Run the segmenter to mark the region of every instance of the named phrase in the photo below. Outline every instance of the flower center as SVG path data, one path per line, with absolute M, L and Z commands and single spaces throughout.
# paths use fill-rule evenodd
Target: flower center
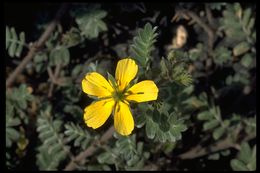
M 112 96 L 113 96 L 113 98 L 117 101 L 122 101 L 124 98 L 124 93 L 121 91 L 115 91 Z

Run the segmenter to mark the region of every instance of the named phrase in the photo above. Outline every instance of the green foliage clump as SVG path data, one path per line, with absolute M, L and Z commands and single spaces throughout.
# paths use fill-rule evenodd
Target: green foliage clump
M 85 130 L 84 130 L 78 125 L 76 125 L 72 123 L 65 125 L 65 132 L 64 132 L 67 137 L 67 142 L 74 141 L 74 143 L 73 143 L 75 147 L 82 147 L 82 149 L 86 149 L 88 145 L 89 144 L 91 139 L 89 133 Z
M 133 53 L 133 54 L 132 58 L 139 62 L 142 67 L 147 67 L 147 63 L 149 63 L 149 61 L 152 61 L 151 52 L 154 48 L 153 44 L 156 42 L 156 38 L 158 35 L 157 31 L 156 33 L 157 27 L 151 27 L 153 26 L 149 23 L 147 23 L 144 27 L 144 28 L 139 29 L 136 35 L 133 39 L 133 44 L 131 45 L 131 49 Z
M 8 28 L 10 27 L 6 26 L 6 41 L 5 46 L 6 44 L 6 50 L 8 50 L 8 53 L 10 57 L 20 57 L 21 54 L 24 46 L 25 46 L 25 33 L 23 32 L 20 33 L 18 38 L 17 32 L 16 32 L 14 27 Z
M 39 137 L 42 143 L 42 145 L 38 148 L 37 161 L 37 166 L 38 164 L 40 170 L 56 170 L 58 167 L 60 162 L 64 159 L 65 159 L 68 153 L 69 149 L 69 147 L 65 145 L 64 138 L 62 134 L 60 134 L 60 130 L 62 125 L 62 121 L 57 119 L 53 120 L 50 116 L 50 108 L 48 108 L 45 112 L 41 112 L 40 115 L 37 120 L 38 125 L 37 126 L 37 132 L 39 133 Z
M 145 3 L 122 4 L 118 3 L 112 5 L 104 4 L 73 3 L 66 7 L 63 15 L 56 15 L 56 25 L 44 40 L 43 45 L 37 46 L 37 38 L 48 28 L 56 9 L 42 6 L 43 12 L 28 10 L 32 14 L 38 16 L 35 22 L 22 32 L 10 21 L 6 27 L 6 45 L 7 59 L 6 74 L 8 82 L 12 73 L 15 79 L 6 88 L 6 164 L 8 169 L 17 170 L 21 169 L 54 170 L 108 171 L 177 170 L 193 170 L 193 164 L 187 164 L 186 159 L 196 164 L 196 169 L 215 169 L 252 171 L 256 170 L 256 112 L 255 108 L 256 76 L 256 29 L 255 25 L 256 13 L 254 4 L 241 3 L 173 3 L 161 5 L 175 13 L 171 14 L 166 10 L 159 10 Z M 134 59 L 138 65 L 138 72 L 135 79 L 129 86 L 138 81 L 153 80 L 159 90 L 157 100 L 144 103 L 131 103 L 131 110 L 134 120 L 135 128 L 130 136 L 122 136 L 113 130 L 113 113 L 99 129 L 92 129 L 84 123 L 84 109 L 94 100 L 83 94 L 81 81 L 88 72 L 98 72 L 114 83 L 115 79 L 109 74 L 114 74 L 118 60 L 127 57 Z M 26 58 L 24 48 L 28 48 L 29 54 L 33 48 L 33 56 L 27 64 L 23 64 Z M 178 27 L 182 24 L 182 31 L 173 29 Z M 28 31 L 29 27 L 36 29 L 35 32 Z M 215 166 L 207 165 L 209 159 Z M 227 163 L 219 162 L 225 157 Z M 25 43 L 33 39 L 36 43 Z M 16 68 L 21 68 L 16 75 Z
M 71 12 L 72 16 L 76 17 L 75 18 L 75 20 L 79 27 L 80 32 L 81 30 L 81 35 L 85 36 L 86 38 L 91 39 L 98 37 L 99 33 L 102 32 L 107 31 L 107 26 L 105 22 L 102 19 L 107 16 L 107 12 L 103 10 L 86 8 L 81 8 Z
M 256 146 L 253 147 L 253 150 L 248 143 L 244 143 L 242 144 L 241 145 L 241 150 L 238 154 L 237 158 L 236 159 L 232 159 L 230 163 L 231 163 L 231 166 L 234 171 L 255 171 L 256 169 Z

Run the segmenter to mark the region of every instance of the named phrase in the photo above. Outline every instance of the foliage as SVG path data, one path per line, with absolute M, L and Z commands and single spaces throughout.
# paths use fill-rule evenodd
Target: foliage
M 28 111 L 26 108 L 28 107 L 28 103 L 34 99 L 34 97 L 31 93 L 29 86 L 28 88 L 24 83 L 17 88 L 12 88 L 12 90 L 7 90 L 6 93 L 6 133 L 6 146 L 8 149 L 6 152 L 7 157 L 6 164 L 10 167 L 14 166 L 16 161 L 12 158 L 10 157 L 12 150 L 12 149 L 15 145 L 16 150 L 17 151 L 21 151 L 22 154 L 25 150 L 26 152 L 26 147 L 28 143 L 28 141 L 26 137 L 21 130 L 22 129 L 22 124 L 28 124 L 29 119 L 27 115 L 28 115 Z M 16 145 L 13 144 L 17 144 L 17 147 Z M 18 129 L 19 126 L 19 131 Z
M 68 142 L 73 141 L 75 142 L 73 143 L 75 147 L 79 147 L 78 146 L 82 147 L 82 149 L 86 149 L 91 139 L 89 133 L 85 130 L 84 130 L 78 125 L 76 125 L 72 123 L 65 125 L 65 129 L 66 129 L 64 133 L 68 137 L 67 140 Z
M 6 147 L 11 147 L 12 143 L 12 142 L 16 142 L 19 138 L 20 134 L 19 133 L 14 127 L 20 125 L 21 123 L 20 119 L 18 117 L 14 117 L 14 107 L 9 103 L 11 102 L 7 102 L 6 105 L 6 136 Z
M 59 164 L 62 160 L 66 158 L 67 153 L 69 149 L 68 146 L 64 145 L 64 140 L 63 135 L 59 134 L 62 123 L 62 121 L 58 120 L 59 119 L 53 120 L 50 116 L 50 108 L 46 108 L 45 112 L 41 112 L 40 115 L 37 120 L 38 125 L 37 126 L 37 132 L 39 133 L 39 137 L 42 142 L 42 145 L 38 148 L 37 161 L 37 166 L 38 164 L 40 170 L 56 170 Z
M 56 26 L 40 47 L 28 40 L 36 41 L 48 27 L 60 5 L 48 4 L 34 5 L 20 4 L 22 10 L 27 10 L 26 14 L 17 11 L 18 16 L 13 13 L 12 5 L 5 5 L 10 9 L 6 11 L 6 79 L 25 62 L 22 56 L 34 49 L 34 56 L 15 77 L 11 85 L 6 88 L 6 167 L 12 170 L 64 170 L 70 168 L 83 171 L 158 170 L 214 170 L 256 170 L 256 74 L 256 28 L 255 24 L 256 14 L 256 5 L 248 3 L 224 3 L 167 3 L 156 6 L 145 3 L 118 3 L 112 4 L 100 3 L 69 3 L 65 12 L 57 22 Z M 131 110 L 134 120 L 135 128 L 130 136 L 123 136 L 109 130 L 113 123 L 113 113 L 99 129 L 93 129 L 87 126 L 83 119 L 85 107 L 93 101 L 82 92 L 81 81 L 87 73 L 95 71 L 111 79 L 110 74 L 115 74 L 117 61 L 126 57 L 134 59 L 138 65 L 138 72 L 133 83 L 144 80 L 153 80 L 159 89 L 157 100 L 144 103 L 131 103 Z M 177 31 L 179 27 L 186 31 L 184 35 Z M 22 20 L 25 27 L 21 26 L 17 20 Z M 36 16 L 33 20 L 26 15 Z
M 149 139 L 153 139 L 156 141 L 164 142 L 169 141 L 174 142 L 181 139 L 181 132 L 185 131 L 187 129 L 183 122 L 176 114 L 176 112 L 173 112 L 169 113 L 166 107 L 161 106 L 161 109 L 157 110 L 157 109 L 152 110 L 147 106 L 141 106 L 140 108 L 142 112 L 142 114 L 141 115 L 137 117 L 136 124 L 137 127 L 140 128 L 144 125 L 145 125 L 146 134 Z
M 233 170 L 236 171 L 255 171 L 256 169 L 256 145 L 252 148 L 254 149 L 250 148 L 250 147 L 248 143 L 245 143 L 241 144 L 241 150 L 238 154 L 237 158 L 236 159 L 232 159 L 230 163 Z
M 170 81 L 171 82 L 175 82 L 178 84 L 187 86 L 191 84 L 192 83 L 192 79 L 191 75 L 187 72 L 187 65 L 185 61 L 185 59 L 187 60 L 187 54 L 179 51 L 173 50 L 171 51 L 170 51 L 167 57 L 167 59 L 163 58 L 161 59 L 160 64 L 161 70 L 161 74 L 162 78 Z
M 97 158 L 98 162 L 104 164 L 115 164 L 116 168 L 116 169 L 133 170 L 138 170 L 142 168 L 144 164 L 144 161 L 149 158 L 149 153 L 143 151 L 143 143 L 141 142 L 136 143 L 136 137 L 137 136 L 133 135 L 129 137 L 127 137 L 117 136 L 118 140 L 116 142 L 114 147 L 112 148 L 104 148 L 105 152 L 101 153 Z
M 156 38 L 158 35 L 158 33 L 156 33 L 157 27 L 151 27 L 153 26 L 149 23 L 147 23 L 144 27 L 144 28 L 138 30 L 136 35 L 133 40 L 133 44 L 131 45 L 131 49 L 134 55 L 131 57 L 139 62 L 142 67 L 146 67 L 148 62 L 151 61 L 152 61 L 151 52 L 154 48 L 153 44 L 156 42 Z
M 17 33 L 14 27 L 8 28 L 10 27 L 6 26 L 6 41 L 5 46 L 6 44 L 6 50 L 8 50 L 8 53 L 10 57 L 20 57 L 24 46 L 25 46 L 25 33 L 23 32 L 20 33 L 18 38 L 18 36 Z
M 49 56 L 50 60 L 49 64 L 50 66 L 54 65 L 53 66 L 61 64 L 63 65 L 67 65 L 69 64 L 70 56 L 69 50 L 66 48 L 61 46 L 59 47 L 58 47 L 54 49 L 51 50 L 53 51 L 51 51 Z
M 107 12 L 103 10 L 101 10 L 86 8 L 82 7 L 84 8 L 81 8 L 71 12 L 72 16 L 75 17 L 75 20 L 78 25 L 81 32 L 81 35 L 85 36 L 87 38 L 92 39 L 98 37 L 99 33 L 107 30 L 107 26 L 102 19 L 107 16 Z

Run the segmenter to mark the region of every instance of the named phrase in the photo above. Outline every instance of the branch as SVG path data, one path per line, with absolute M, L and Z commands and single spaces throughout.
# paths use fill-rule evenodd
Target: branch
M 205 6 L 206 15 L 208 22 L 211 27 L 214 27 L 214 21 L 212 13 L 210 9 L 209 4 L 206 3 Z
M 66 3 L 62 4 L 55 17 L 50 23 L 44 32 L 38 40 L 34 43 L 32 45 L 29 50 L 29 51 L 22 61 L 16 68 L 13 72 L 8 78 L 6 82 L 6 87 L 10 87 L 11 85 L 14 81 L 18 74 L 22 72 L 25 67 L 31 60 L 37 52 L 45 43 L 48 39 L 54 30 L 59 21 L 61 17 L 67 9 L 68 5 L 69 4 Z
M 80 153 L 75 157 L 74 156 L 74 160 L 70 161 L 67 165 L 64 170 L 66 171 L 73 170 L 77 167 L 76 163 L 74 162 L 80 163 L 78 164 L 82 164 L 84 163 L 84 159 L 94 154 L 94 152 L 98 149 L 96 145 L 99 144 L 103 144 L 109 139 L 112 137 L 114 130 L 113 126 L 107 130 L 99 140 L 93 142 L 90 147 L 89 147 L 84 151 Z
M 208 43 L 209 49 L 209 53 L 211 53 L 213 49 L 214 39 L 214 33 L 213 29 L 204 22 L 201 20 L 199 16 L 197 16 L 197 14 L 191 11 L 185 10 L 184 13 L 185 13 L 189 16 L 199 25 L 205 30 L 206 33 L 207 31 L 208 37 Z
M 48 94 L 48 98 L 52 97 L 52 92 L 54 88 L 54 84 L 58 84 L 58 85 L 60 84 L 57 80 L 58 77 L 61 69 L 61 64 L 58 64 L 55 69 L 54 75 L 53 75 L 51 68 L 48 67 L 47 70 L 51 80 L 51 83 Z
M 232 142 L 230 138 L 226 138 L 209 146 L 210 147 L 204 147 L 204 148 L 200 145 L 198 145 L 190 150 L 178 156 L 177 157 L 181 159 L 192 159 L 200 157 L 207 155 L 211 153 L 217 152 L 222 150 L 230 148 L 234 148 L 238 150 L 240 150 L 240 146 L 237 144 Z M 248 141 L 256 137 L 254 136 L 256 135 L 250 135 L 244 139 L 244 141 Z

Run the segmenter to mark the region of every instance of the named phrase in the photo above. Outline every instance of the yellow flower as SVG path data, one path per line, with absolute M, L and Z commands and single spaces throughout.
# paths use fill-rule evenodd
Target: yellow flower
M 114 117 L 114 125 L 117 132 L 122 135 L 130 135 L 134 127 L 134 120 L 129 106 L 129 102 L 144 102 L 149 101 L 156 100 L 158 95 L 158 89 L 154 82 L 150 80 L 143 81 L 131 86 L 129 84 L 135 77 L 138 71 L 138 67 L 134 60 L 127 58 L 119 61 L 117 65 L 115 76 L 115 81 L 110 78 L 108 82 L 103 76 L 96 72 L 88 73 L 82 81 L 82 88 L 85 93 L 89 95 L 97 97 L 99 100 L 94 102 L 88 106 L 84 110 L 84 120 L 86 124 L 94 129 L 98 128 L 103 125 L 113 111 Z

